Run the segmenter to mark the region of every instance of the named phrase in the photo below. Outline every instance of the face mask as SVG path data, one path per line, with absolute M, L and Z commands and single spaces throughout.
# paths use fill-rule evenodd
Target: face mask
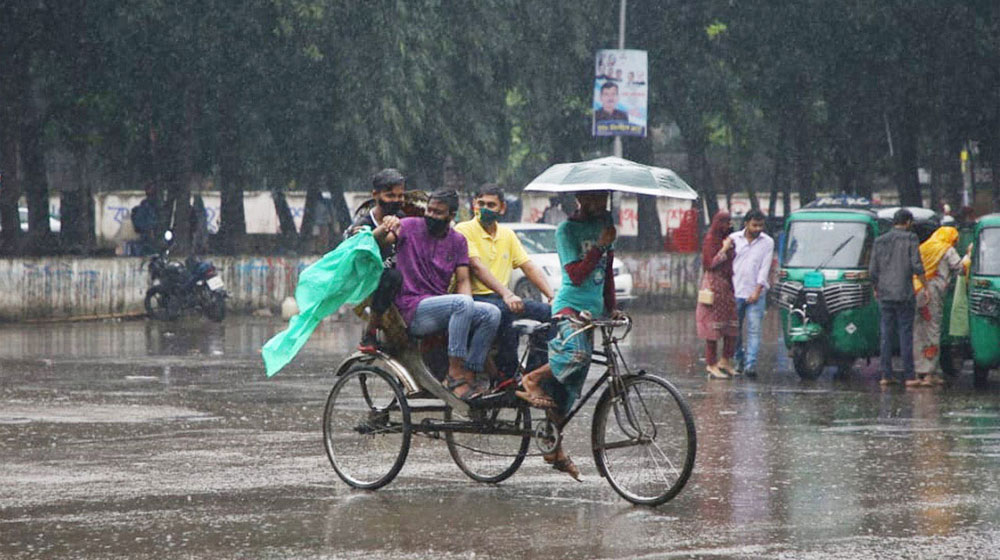
M 402 203 L 398 201 L 388 202 L 378 199 L 377 203 L 381 209 L 384 215 L 394 215 L 398 214 L 402 207 Z
M 433 236 L 439 236 L 447 231 L 449 224 L 449 220 L 438 219 L 425 216 L 424 219 L 429 233 Z
M 494 223 L 498 221 L 499 217 L 499 213 L 496 212 L 487 208 L 483 207 L 478 209 L 479 215 L 479 221 L 484 225 L 489 225 Z

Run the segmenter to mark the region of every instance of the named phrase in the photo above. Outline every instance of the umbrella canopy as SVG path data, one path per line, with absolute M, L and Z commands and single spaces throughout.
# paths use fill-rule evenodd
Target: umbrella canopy
M 558 192 L 611 191 L 693 200 L 698 198 L 697 193 L 674 172 L 670 169 L 643 165 L 625 159 L 611 156 L 582 162 L 559 164 L 553 165 L 526 186 L 524 191 Z

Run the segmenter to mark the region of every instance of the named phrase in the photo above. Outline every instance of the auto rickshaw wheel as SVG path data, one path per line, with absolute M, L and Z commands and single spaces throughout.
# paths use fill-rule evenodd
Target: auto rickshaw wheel
M 986 366 L 975 364 L 974 367 L 974 385 L 977 387 L 984 387 L 987 385 L 990 368 Z
M 802 343 L 795 343 L 792 350 L 792 358 L 794 367 L 797 374 L 804 380 L 815 380 L 821 375 L 826 364 L 827 352 L 826 346 L 821 340 L 813 340 L 813 341 Z
M 956 377 L 961 373 L 966 355 L 964 349 L 961 345 L 942 345 L 940 351 L 940 365 L 943 372 L 950 377 Z
M 839 358 L 835 360 L 836 373 L 835 371 L 835 379 L 842 381 L 848 379 L 853 368 L 855 360 L 854 358 Z

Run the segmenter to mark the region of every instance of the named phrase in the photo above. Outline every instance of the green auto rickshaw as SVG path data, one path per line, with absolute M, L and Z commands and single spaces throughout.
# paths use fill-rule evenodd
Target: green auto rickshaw
M 976 225 L 969 284 L 969 322 L 970 338 L 976 385 L 985 385 L 990 369 L 1000 366 L 1000 214 L 990 214 L 980 218 Z
M 816 379 L 827 365 L 836 366 L 839 375 L 846 375 L 857 358 L 868 358 L 879 354 L 879 314 L 868 273 L 868 265 L 874 239 L 879 233 L 878 215 L 866 208 L 833 208 L 817 207 L 797 210 L 788 216 L 783 234 L 784 240 L 779 249 L 781 266 L 772 298 L 780 309 L 785 344 L 790 352 L 796 373 L 803 379 Z

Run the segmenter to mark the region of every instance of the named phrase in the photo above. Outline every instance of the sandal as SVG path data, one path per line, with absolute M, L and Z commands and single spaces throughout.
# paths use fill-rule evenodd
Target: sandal
M 475 378 L 474 380 L 455 379 L 450 376 L 445 376 L 443 383 L 444 387 L 457 398 L 465 402 L 468 402 L 482 396 L 483 392 L 482 388 L 476 384 Z M 463 386 L 469 387 L 465 392 L 460 395 L 454 391 Z
M 547 458 L 543 457 L 546 463 L 550 464 L 555 470 L 569 474 L 573 478 L 578 482 L 582 482 L 580 475 L 580 471 L 570 457 L 566 456 L 560 459 L 554 459 L 550 460 Z
M 542 394 L 533 394 L 525 390 L 518 390 L 514 394 L 519 398 L 527 402 L 530 406 L 541 409 L 553 409 L 557 407 L 557 403 L 553 399 L 546 395 Z

